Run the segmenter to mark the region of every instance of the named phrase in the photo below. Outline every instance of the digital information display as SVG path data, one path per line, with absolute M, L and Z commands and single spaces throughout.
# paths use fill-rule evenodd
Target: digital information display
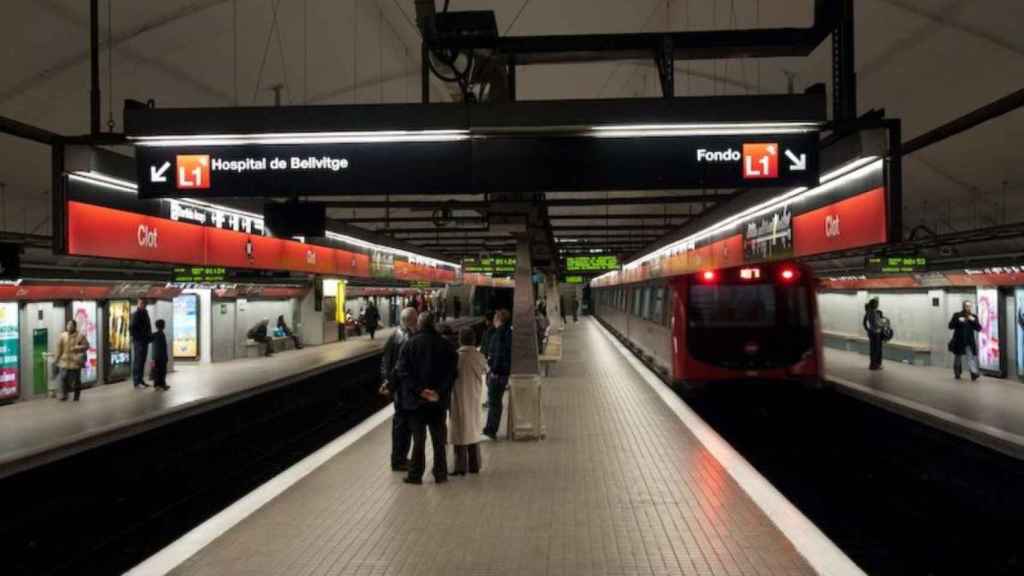
M 226 281 L 228 278 L 228 269 L 223 267 L 174 267 L 172 275 L 172 282 L 177 283 L 217 283 Z
M 620 265 L 618 257 L 614 255 L 590 255 L 588 256 L 571 256 L 566 258 L 566 270 L 569 272 L 600 272 L 613 270 L 617 270 Z
M 20 352 L 18 306 L 18 302 L 1 302 L 0 307 L 0 399 L 9 399 L 18 397 L 20 374 L 19 366 Z
M 1002 343 L 1000 337 L 999 297 L 997 288 L 991 287 L 978 287 L 976 292 L 977 296 L 977 316 L 982 328 L 977 336 L 979 365 L 982 370 L 993 372 L 1000 372 L 1002 368 L 1001 362 L 1002 358 L 1001 353 Z
M 81 371 L 81 384 L 96 383 L 98 375 L 97 339 L 98 328 L 97 323 L 97 303 L 93 301 L 71 301 L 72 317 L 75 321 L 78 331 L 86 337 L 89 347 L 86 356 L 86 361 Z
M 584 284 L 584 277 L 579 275 L 571 275 L 569 276 L 565 276 L 564 281 L 567 284 Z
M 517 260 L 516 256 L 496 256 L 476 259 L 464 259 L 462 262 L 462 268 L 464 272 L 472 273 L 491 274 L 511 274 L 515 272 Z
M 887 256 L 883 257 L 870 257 L 865 259 L 865 271 L 870 273 L 893 274 L 919 273 L 927 271 L 927 258 L 919 256 Z
M 199 296 L 195 294 L 183 294 L 173 298 L 173 341 L 172 346 L 174 358 L 189 359 L 194 359 L 198 357 Z

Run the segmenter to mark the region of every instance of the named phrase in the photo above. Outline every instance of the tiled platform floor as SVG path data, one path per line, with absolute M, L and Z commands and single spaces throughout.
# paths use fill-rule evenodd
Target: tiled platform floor
M 973 383 L 966 375 L 960 380 L 955 380 L 951 370 L 937 367 L 918 366 L 886 361 L 882 371 L 867 370 L 868 357 L 857 353 L 825 348 L 825 364 L 827 377 L 844 391 L 903 414 L 968 438 L 1019 458 L 1024 458 L 1024 384 L 1012 378 L 1004 379 L 984 377 Z
M 590 318 L 565 331 L 564 359 L 545 382 L 544 399 L 548 437 L 545 441 L 484 443 L 484 471 L 477 477 L 454 478 L 447 484 L 415 486 L 406 485 L 387 467 L 391 421 L 377 427 L 170 572 L 177 575 L 507 575 L 792 575 L 813 573 L 791 544 L 629 364 Z
M 227 400 L 235 395 L 306 372 L 374 352 L 382 348 L 391 328 L 378 333 L 375 341 L 363 336 L 341 342 L 279 353 L 271 358 L 242 359 L 228 362 L 202 365 L 179 363 L 168 379 L 171 390 L 160 393 L 151 388 L 134 390 L 129 381 L 95 387 L 83 391 L 80 402 L 60 402 L 55 399 L 37 399 L 0 407 L 0 477 L 71 453 L 99 442 L 115 439 L 120 432 L 135 433 L 140 425 L 188 411 L 219 400 Z

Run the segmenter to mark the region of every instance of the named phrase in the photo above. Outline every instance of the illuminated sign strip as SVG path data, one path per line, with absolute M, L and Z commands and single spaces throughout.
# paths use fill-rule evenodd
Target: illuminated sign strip
M 646 262 L 683 250 L 693 250 L 697 242 L 729 229 L 746 220 L 760 216 L 782 207 L 790 202 L 826 192 L 848 180 L 857 178 L 868 172 L 881 168 L 882 160 L 875 155 L 855 160 L 819 178 L 820 185 L 810 189 L 803 187 L 796 188 L 767 201 L 737 213 L 695 233 L 630 262 L 623 267 L 628 270 L 635 268 Z M 617 272 L 613 271 L 597 278 L 613 275 Z
M 404 256 L 414 263 L 460 269 L 460 264 L 432 258 L 407 251 L 373 243 L 334 232 L 326 231 L 327 238 L 363 248 L 398 255 Z M 137 185 L 133 182 L 112 177 L 101 173 L 80 171 L 69 174 L 70 178 L 91 184 L 127 192 L 137 192 Z M 191 205 L 211 210 L 235 215 L 252 220 L 259 230 L 263 230 L 263 217 L 257 214 L 215 204 L 190 199 L 186 200 L 176 199 L 170 201 L 185 205 Z

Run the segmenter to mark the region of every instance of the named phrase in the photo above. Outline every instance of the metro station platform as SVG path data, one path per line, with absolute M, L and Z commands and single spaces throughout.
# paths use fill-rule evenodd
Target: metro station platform
M 882 371 L 868 371 L 868 357 L 857 353 L 825 348 L 826 378 L 835 384 L 839 390 L 879 406 L 968 439 L 1014 457 L 1024 459 L 1024 384 L 1013 380 L 985 377 L 973 382 L 966 375 L 960 380 L 954 379 L 951 369 L 912 365 L 889 361 L 884 362 Z
M 128 381 L 83 390 L 80 402 L 38 399 L 0 407 L 0 478 L 50 462 L 246 398 L 264 391 L 291 384 L 343 364 L 353 362 L 379 352 L 393 329 L 378 331 L 375 340 L 362 336 L 335 343 L 278 353 L 270 358 L 255 358 L 201 365 L 178 362 L 175 371 L 168 376 L 169 391 L 159 392 L 152 388 L 134 389 Z
M 546 440 L 484 442 L 483 469 L 478 476 L 452 477 L 447 484 L 435 485 L 428 474 L 422 486 L 406 485 L 388 466 L 392 408 L 387 408 L 241 499 L 130 571 L 139 575 L 288 574 L 426 574 L 527 575 L 671 574 L 734 575 L 863 574 L 860 570 L 684 404 L 593 320 L 587 318 L 563 331 L 563 358 L 544 381 L 543 402 L 547 432 Z

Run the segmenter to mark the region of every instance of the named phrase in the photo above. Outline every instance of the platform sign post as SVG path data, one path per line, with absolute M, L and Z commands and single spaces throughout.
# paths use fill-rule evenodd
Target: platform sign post
M 20 350 L 18 312 L 18 302 L 2 302 L 0 306 L 0 400 L 17 398 L 19 394 L 19 387 L 20 373 L 19 368 Z

